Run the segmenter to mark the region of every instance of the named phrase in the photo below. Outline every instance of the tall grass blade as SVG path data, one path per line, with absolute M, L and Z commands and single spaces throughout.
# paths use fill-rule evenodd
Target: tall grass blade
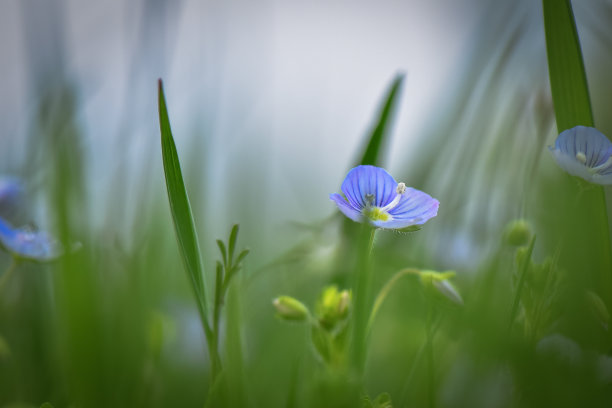
M 572 8 L 570 0 L 543 0 L 543 12 L 551 89 L 558 132 L 580 125 L 593 127 L 594 123 L 587 81 L 580 44 Z M 592 223 L 591 235 L 599 247 L 603 256 L 603 266 L 599 282 L 606 292 L 604 296 L 608 301 L 612 303 L 612 259 L 610 239 L 611 230 L 604 188 L 598 188 L 591 194 L 586 193 L 579 197 L 585 210 L 590 203 L 599 200 L 602 204 L 600 213 L 591 214 L 588 221 Z
M 593 117 L 581 49 L 578 36 L 571 4 L 569 0 L 543 0 L 543 11 L 550 81 L 558 132 L 580 125 L 587 126 L 594 126 Z
M 380 110 L 378 119 L 374 128 L 369 138 L 369 142 L 357 165 L 359 164 L 380 165 L 380 151 L 383 144 L 389 133 L 391 121 L 392 123 L 393 114 L 397 107 L 400 93 L 400 89 L 404 79 L 404 74 L 398 74 L 394 79 L 386 95 L 384 104 Z
M 163 163 L 167 190 L 175 230 L 182 258 L 195 294 L 200 314 L 207 338 L 211 340 L 212 334 L 208 320 L 208 312 L 203 275 L 203 270 L 199 247 L 192 214 L 182 175 L 178 156 L 171 130 L 161 78 L 158 84 L 158 94 L 161 139 Z

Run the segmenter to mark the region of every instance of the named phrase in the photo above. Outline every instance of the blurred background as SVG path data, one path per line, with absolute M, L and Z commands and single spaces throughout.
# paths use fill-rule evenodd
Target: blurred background
M 250 406 L 283 406 L 287 392 L 270 393 L 263 378 L 285 391 L 291 374 L 314 371 L 304 331 L 275 321 L 270 299 L 285 292 L 312 304 L 323 284 L 344 282 L 338 254 L 341 221 L 329 198 L 359 158 L 391 82 L 399 73 L 406 76 L 379 164 L 408 185 L 421 189 L 441 201 L 440 214 L 415 235 L 380 234 L 381 257 L 387 260 L 375 279 L 380 286 L 396 269 L 407 266 L 458 271 L 457 282 L 467 298 L 477 292 L 476 278 L 487 271 L 500 245 L 502 228 L 513 219 L 525 216 L 539 233 L 534 259 L 556 255 L 567 271 L 579 270 L 567 285 L 584 289 L 598 288 L 600 257 L 589 253 L 591 224 L 572 207 L 576 181 L 559 171 L 546 148 L 557 137 L 548 79 L 541 4 L 533 1 L 440 0 L 428 1 L 257 1 L 140 0 L 134 1 L 3 0 L 0 4 L 0 175 L 19 178 L 25 187 L 24 202 L 10 220 L 15 225 L 35 224 L 62 240 L 83 243 L 82 252 L 58 266 L 21 265 L 22 272 L 4 289 L 0 330 L 9 350 L 0 360 L 0 405 L 111 406 L 201 406 L 205 398 L 207 363 L 203 336 L 176 244 L 168 207 L 161 162 L 156 80 L 163 78 L 170 118 L 200 238 L 205 268 L 211 276 L 216 255 L 215 239 L 226 237 L 233 222 L 241 225 L 239 246 L 251 248 L 239 290 L 242 345 Z M 404 294 L 390 299 L 373 340 L 372 372 L 383 370 L 388 375 L 369 378 L 372 394 L 388 391 L 407 404 L 419 404 L 424 395 L 406 390 L 406 366 L 412 363 L 423 338 L 420 311 L 425 307 L 414 284 L 404 283 Z M 450 356 L 440 369 L 441 406 L 506 406 L 508 393 L 517 385 L 505 368 L 478 365 L 466 354 L 453 354 L 468 319 L 465 314 L 448 332 Z M 611 136 L 609 71 L 612 64 L 612 1 L 594 0 L 574 4 L 597 126 Z M 493 261 L 500 272 L 485 290 L 501 311 L 509 304 L 513 256 Z M 573 254 L 560 253 L 559 239 L 570 229 L 564 244 L 580 242 Z M 597 342 L 589 330 L 573 339 L 585 347 Z M 488 377 L 487 393 L 460 383 L 473 384 Z M 484 343 L 496 342 L 475 328 L 471 327 Z M 8 254 L 1 259 L 0 269 L 10 265 Z M 482 317 L 480 330 L 492 322 Z

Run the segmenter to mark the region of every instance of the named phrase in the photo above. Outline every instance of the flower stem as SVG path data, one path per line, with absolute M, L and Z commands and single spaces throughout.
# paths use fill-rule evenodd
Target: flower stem
M 19 262 L 16 258 L 13 257 L 11 263 L 8 268 L 5 272 L 0 278 L 0 292 L 3 291 L 5 286 L 10 279 L 14 272 Z
M 433 323 L 433 302 L 430 301 L 426 323 L 426 344 L 428 367 L 428 397 L 429 407 L 433 408 L 436 406 L 435 395 L 435 382 L 434 359 L 433 336 L 434 338 Z
M 364 228 L 364 233 L 360 235 L 359 248 L 359 260 L 357 268 L 354 303 L 352 349 L 353 353 L 352 360 L 354 367 L 359 378 L 363 376 L 365 364 L 367 345 L 367 331 L 368 311 L 370 306 L 371 266 L 371 256 L 376 229 L 368 226 Z
M 612 240 L 611 236 L 612 232 L 612 225 L 610 224 L 610 220 L 608 204 L 610 204 L 610 195 L 612 192 L 610 188 L 606 187 L 601 187 L 601 194 L 604 211 L 603 216 L 605 221 L 604 228 L 608 227 L 604 234 L 605 240 L 605 267 L 601 281 L 605 288 L 606 293 L 605 297 L 609 303 L 612 302 Z
M 412 268 L 407 268 L 401 270 L 397 272 L 389 279 L 385 285 L 380 291 L 375 300 L 370 314 L 366 331 L 368 334 L 371 329 L 371 327 L 377 314 L 379 309 L 389 293 L 399 279 L 403 277 L 403 276 L 414 275 L 418 276 L 419 270 Z
M 536 236 L 534 235 L 531 240 L 528 247 L 527 252 L 524 259 L 520 269 L 519 281 L 516 289 L 511 311 L 510 319 L 509 324 L 509 331 L 511 331 L 513 325 L 518 311 L 518 305 L 519 307 L 521 293 L 524 286 L 525 278 L 529 265 L 534 247 Z

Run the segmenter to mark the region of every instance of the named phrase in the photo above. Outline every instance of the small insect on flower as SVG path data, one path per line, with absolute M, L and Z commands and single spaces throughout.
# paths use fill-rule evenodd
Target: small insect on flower
M 403 183 L 397 183 L 391 175 L 384 169 L 369 165 L 361 165 L 350 170 L 341 187 L 344 197 L 337 193 L 331 194 L 330 199 L 335 202 L 341 212 L 349 218 L 357 222 L 368 222 L 373 226 L 379 228 L 400 230 L 422 225 L 431 218 L 437 215 L 439 202 L 424 192 L 408 187 Z
M 612 142 L 604 135 L 593 127 L 578 126 L 564 131 L 557 137 L 554 147 L 548 146 L 560 167 L 570 174 L 576 176 L 580 177 L 589 182 L 604 185 L 612 184 Z
M 10 253 L 16 258 L 21 259 L 40 262 L 52 261 L 62 255 L 61 245 L 54 240 L 46 233 L 42 231 L 36 231 L 25 228 L 20 229 L 14 228 L 0 217 L 0 246 Z

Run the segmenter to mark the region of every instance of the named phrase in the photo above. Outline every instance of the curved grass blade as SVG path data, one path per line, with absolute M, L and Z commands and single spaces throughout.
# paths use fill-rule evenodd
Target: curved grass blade
M 376 125 L 369 138 L 368 144 L 360 160 L 356 165 L 363 164 L 376 165 L 380 165 L 380 149 L 388 134 L 392 117 L 398 103 L 400 93 L 400 89 L 404 79 L 404 74 L 398 74 L 394 79 L 386 95 L 385 102 L 380 111 Z
M 212 338 L 212 331 L 209 325 L 208 312 L 203 275 L 203 270 L 198 241 L 195 229 L 191 210 L 181 171 L 179 160 L 170 125 L 161 78 L 158 83 L 158 98 L 163 164 L 169 201 L 176 234 L 184 265 L 191 280 L 202 322 L 209 345 Z
M 580 125 L 592 127 L 594 123 L 581 49 L 571 4 L 569 0 L 543 0 L 543 11 L 550 81 L 558 132 Z

